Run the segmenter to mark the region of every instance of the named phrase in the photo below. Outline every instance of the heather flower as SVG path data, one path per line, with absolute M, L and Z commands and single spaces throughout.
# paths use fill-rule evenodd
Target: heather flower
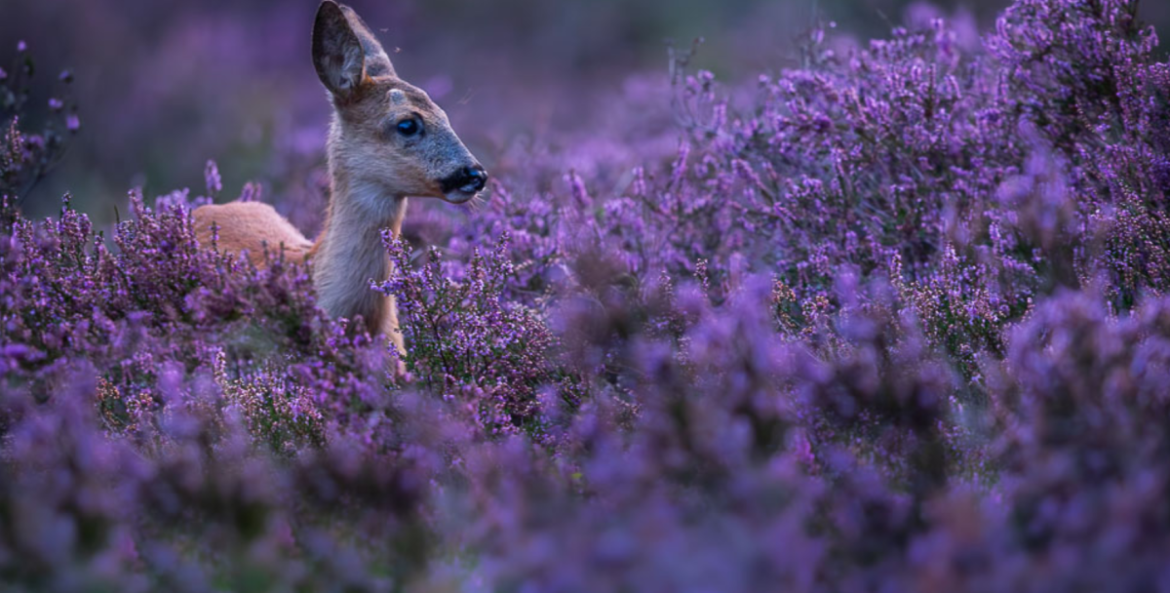
M 42 130 L 34 131 L 22 129 L 24 109 L 30 96 L 29 82 L 34 76 L 34 61 L 30 55 L 20 57 L 20 67 L 12 73 L 0 69 L 0 129 L 3 135 L 0 139 L 0 196 L 9 196 L 9 202 L 5 210 L 17 207 L 37 183 L 58 164 L 65 152 L 67 145 L 64 129 L 74 133 L 77 128 L 71 124 L 70 115 L 65 112 L 68 101 L 68 89 L 63 87 L 64 94 L 48 99 L 51 115 Z M 4 213 L 0 218 L 6 225 L 11 221 L 10 213 Z M 27 48 L 23 41 L 18 44 L 18 51 L 24 54 Z M 61 84 L 67 87 L 70 81 L 62 80 Z
M 223 190 L 222 179 L 219 172 L 218 167 L 214 161 L 208 160 L 205 168 L 204 177 L 207 191 L 213 196 L 217 195 Z
M 262 442 L 276 451 L 285 452 L 297 451 L 299 445 L 308 444 L 320 445 L 324 439 L 324 420 L 315 402 L 304 388 L 289 386 L 287 380 L 279 374 L 269 369 L 245 380 L 234 380 L 229 378 L 225 354 L 221 351 L 215 355 L 213 366 L 217 383 L 224 394 L 225 404 L 241 411 L 248 424 L 249 432 Z

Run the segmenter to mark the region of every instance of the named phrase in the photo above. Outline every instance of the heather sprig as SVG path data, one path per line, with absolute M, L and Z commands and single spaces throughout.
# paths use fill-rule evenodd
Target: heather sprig
M 36 67 L 26 43 L 22 40 L 18 45 L 14 63 L 7 69 L 0 67 L 0 196 L 4 201 L 0 206 L 0 222 L 7 226 L 14 221 L 14 210 L 27 196 L 35 184 L 60 162 L 65 153 L 69 139 L 80 130 L 77 104 L 71 99 L 70 87 L 74 77 L 69 70 L 64 71 L 58 76 L 59 86 L 48 102 L 49 112 L 42 131 L 30 132 L 21 117 L 26 113 Z

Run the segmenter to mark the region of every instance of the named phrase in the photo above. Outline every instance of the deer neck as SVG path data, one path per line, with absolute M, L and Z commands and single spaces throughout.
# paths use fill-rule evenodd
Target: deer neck
M 385 296 L 371 288 L 371 282 L 386 281 L 390 270 L 390 261 L 381 239 L 382 230 L 389 229 L 396 238 L 400 233 L 407 202 L 406 196 L 389 194 L 376 184 L 353 181 L 343 172 L 334 171 L 332 193 L 324 227 L 310 254 L 311 270 L 320 306 L 333 317 L 353 318 L 360 315 L 372 334 L 383 330 L 388 318 L 393 315 L 392 306 Z

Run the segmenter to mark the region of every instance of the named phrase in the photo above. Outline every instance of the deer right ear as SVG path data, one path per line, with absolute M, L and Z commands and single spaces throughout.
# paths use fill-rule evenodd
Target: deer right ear
M 320 79 L 327 89 L 336 97 L 343 99 L 350 97 L 361 83 L 365 76 L 364 53 L 362 45 L 358 37 L 351 27 L 340 6 L 332 0 L 323 0 L 317 12 L 313 29 L 312 44 L 313 63 Z

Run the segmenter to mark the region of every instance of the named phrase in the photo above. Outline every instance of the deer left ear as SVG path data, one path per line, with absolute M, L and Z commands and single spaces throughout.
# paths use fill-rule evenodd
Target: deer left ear
M 341 6 L 332 0 L 326 0 L 321 3 L 316 16 L 313 31 L 312 46 L 313 62 L 321 81 L 334 96 L 343 99 L 350 98 L 360 85 L 366 75 L 365 68 L 365 53 L 360 39 L 351 26 Z
M 365 63 L 365 74 L 372 77 L 386 75 L 397 77 L 395 70 L 386 52 L 369 27 L 359 15 L 350 6 L 343 5 L 339 6 L 347 19 L 351 29 L 357 37 L 362 45 Z

